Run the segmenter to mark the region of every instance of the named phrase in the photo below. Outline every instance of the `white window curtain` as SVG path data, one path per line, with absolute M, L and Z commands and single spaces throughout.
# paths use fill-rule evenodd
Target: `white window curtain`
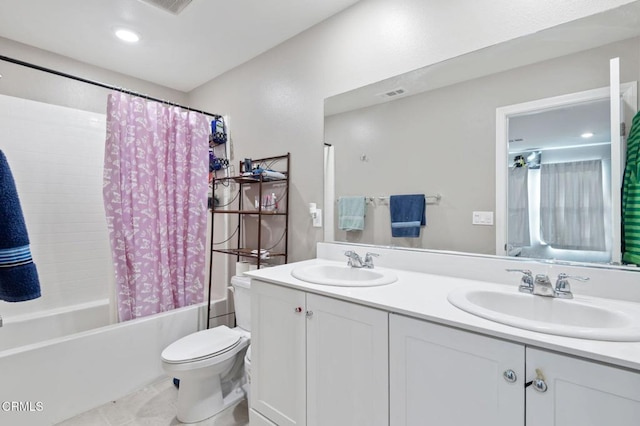
M 549 164 L 541 164 L 541 170 L 540 193 L 541 237 L 544 242 L 554 248 L 577 250 L 585 250 L 602 251 L 606 250 L 604 223 L 604 201 L 602 163 L 600 159 L 576 162 Z
M 528 181 L 529 171 L 527 167 L 513 167 L 509 169 L 508 180 L 508 245 L 509 250 L 519 247 L 525 247 L 530 245 L 529 211 L 528 190 Z

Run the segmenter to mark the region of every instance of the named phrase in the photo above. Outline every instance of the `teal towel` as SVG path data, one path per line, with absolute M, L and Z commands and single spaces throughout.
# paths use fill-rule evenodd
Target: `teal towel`
M 349 197 L 340 197 L 338 201 L 338 225 L 339 229 L 349 231 L 360 230 L 364 230 L 365 206 L 365 196 L 351 196 Z

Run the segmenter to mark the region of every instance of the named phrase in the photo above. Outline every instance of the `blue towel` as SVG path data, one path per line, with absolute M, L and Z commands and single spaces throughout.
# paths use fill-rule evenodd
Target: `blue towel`
M 34 299 L 41 296 L 40 286 L 36 267 L 32 259 L 29 247 L 29 240 L 23 215 L 13 177 L 4 153 L 0 150 L 0 225 L 0 276 L 0 299 L 9 302 L 19 302 Z
M 390 196 L 390 213 L 392 237 L 407 237 L 416 238 L 420 236 L 420 227 L 426 225 L 426 215 L 425 213 L 426 199 L 424 194 L 413 194 L 409 195 L 394 195 Z
M 352 196 L 350 197 L 340 197 L 338 201 L 338 229 L 349 231 L 358 230 L 364 230 L 365 206 L 365 196 Z

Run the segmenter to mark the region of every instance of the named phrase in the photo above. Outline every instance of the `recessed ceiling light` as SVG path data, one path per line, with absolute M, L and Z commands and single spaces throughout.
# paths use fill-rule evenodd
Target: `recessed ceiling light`
M 581 135 L 582 138 L 590 138 L 594 136 L 595 135 L 591 132 L 586 132 Z
M 116 29 L 115 31 L 115 35 L 120 39 L 126 42 L 133 43 L 137 42 L 140 40 L 140 36 L 136 33 L 130 30 L 124 29 L 120 28 L 122 29 Z

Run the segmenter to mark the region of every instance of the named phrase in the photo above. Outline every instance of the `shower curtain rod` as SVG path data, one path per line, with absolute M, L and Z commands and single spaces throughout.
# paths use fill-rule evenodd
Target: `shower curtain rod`
M 219 114 L 215 114 L 185 106 L 172 102 L 156 98 L 130 90 L 119 87 L 96 81 L 87 79 L 59 71 L 34 64 L 6 56 L 0 55 L 0 60 L 41 71 L 81 82 L 116 91 L 136 96 L 149 100 L 169 105 L 204 114 L 217 119 L 221 117 Z

